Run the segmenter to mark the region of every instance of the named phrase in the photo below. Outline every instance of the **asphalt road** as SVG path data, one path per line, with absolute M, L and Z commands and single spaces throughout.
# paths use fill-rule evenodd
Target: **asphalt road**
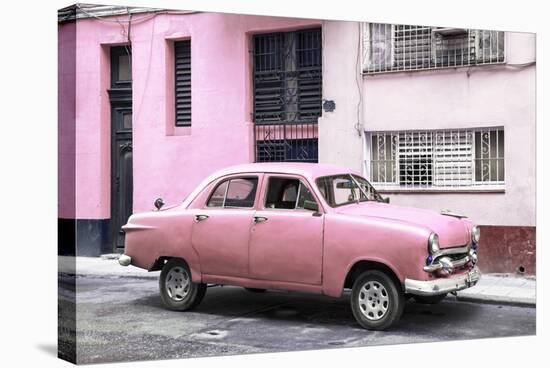
M 76 333 L 78 363 L 94 363 L 211 356 L 269 352 L 441 341 L 513 336 L 534 335 L 536 331 L 536 308 L 459 302 L 450 296 L 439 305 L 427 306 L 408 301 L 399 324 L 389 331 L 375 332 L 359 328 L 352 315 L 349 303 L 349 292 L 339 299 L 306 294 L 274 291 L 258 294 L 236 287 L 210 287 L 202 303 L 191 312 L 173 312 L 164 308 L 159 297 L 157 278 L 97 277 L 83 276 L 77 278 Z M 69 349 L 74 317 L 73 288 L 63 277 L 60 281 L 60 312 L 63 318 L 59 325 L 60 337 L 59 345 L 63 351 Z

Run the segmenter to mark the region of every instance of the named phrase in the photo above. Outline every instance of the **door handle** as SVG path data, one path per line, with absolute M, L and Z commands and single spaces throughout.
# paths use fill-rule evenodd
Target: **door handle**
M 195 222 L 198 223 L 209 218 L 209 216 L 207 215 L 195 215 Z
M 253 219 L 253 223 L 255 224 L 266 221 L 269 219 L 267 217 L 259 216 L 254 216 Z

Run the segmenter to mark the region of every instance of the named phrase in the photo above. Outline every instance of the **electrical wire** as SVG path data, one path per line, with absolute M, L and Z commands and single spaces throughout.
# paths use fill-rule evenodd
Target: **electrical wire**
M 90 17 L 102 22 L 107 23 L 111 23 L 111 24 L 115 23 L 119 24 L 122 22 L 129 22 L 129 20 L 111 19 L 106 19 L 106 17 L 117 16 L 115 15 L 110 15 L 103 17 L 96 15 L 85 10 L 80 4 L 76 4 L 76 7 L 82 12 Z M 152 10 L 153 13 L 133 20 L 134 23 L 137 23 L 148 20 L 154 17 L 158 14 L 165 11 L 163 10 Z M 130 13 L 129 7 L 126 8 L 127 13 Z M 124 14 L 119 14 L 122 15 Z
M 145 16 L 131 20 L 134 24 L 142 22 L 151 19 L 157 15 L 161 14 L 182 15 L 201 13 L 200 11 L 181 11 L 161 9 L 152 9 L 146 13 L 152 13 Z M 79 4 L 76 4 L 76 8 L 82 12 L 90 17 L 102 22 L 111 23 L 129 22 L 129 21 L 114 19 L 107 19 L 107 17 L 118 16 L 114 14 L 113 15 L 99 16 L 89 12 Z M 127 12 L 130 12 L 131 7 L 126 7 Z M 71 16 L 67 16 L 64 20 L 68 19 Z

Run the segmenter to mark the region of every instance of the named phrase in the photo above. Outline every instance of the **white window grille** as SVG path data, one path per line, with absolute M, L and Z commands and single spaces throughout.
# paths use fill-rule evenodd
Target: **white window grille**
M 374 132 L 366 134 L 369 159 L 368 164 L 368 175 L 372 183 L 381 190 L 404 189 L 452 189 L 504 189 L 504 130 L 500 128 L 488 128 L 486 129 L 474 129 L 384 132 Z
M 419 26 L 409 25 L 398 25 L 374 23 L 363 23 L 363 71 L 367 74 L 371 74 L 387 72 L 419 70 L 467 66 L 501 63 L 505 62 L 504 43 L 504 32 L 498 31 Z

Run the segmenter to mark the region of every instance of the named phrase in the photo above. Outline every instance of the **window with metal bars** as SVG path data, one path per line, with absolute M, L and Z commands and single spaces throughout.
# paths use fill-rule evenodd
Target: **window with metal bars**
M 175 126 L 191 126 L 192 118 L 191 93 L 191 40 L 175 41 L 174 44 L 175 94 Z
M 485 129 L 382 132 L 374 132 L 367 135 L 367 141 L 370 157 L 368 171 L 370 179 L 378 188 L 391 190 L 407 188 L 416 189 L 450 189 L 489 188 L 502 189 L 504 184 L 504 130 L 500 128 L 489 128 Z
M 372 23 L 363 23 L 363 71 L 368 74 L 398 71 L 407 71 L 466 66 L 500 63 L 504 63 L 504 32 L 497 31 L 403 25 L 399 25 Z
M 317 120 L 321 113 L 322 87 L 322 42 L 321 27 L 288 32 L 282 32 L 254 35 L 252 40 L 253 52 L 253 112 L 255 143 L 255 161 L 298 161 L 317 162 L 318 152 Z
M 289 32 L 283 32 L 254 35 L 253 40 L 253 47 L 254 113 L 254 122 L 263 124 L 283 122 L 287 123 L 300 122 L 309 123 L 316 122 L 321 113 L 322 85 L 322 60 L 321 29 L 316 28 Z

